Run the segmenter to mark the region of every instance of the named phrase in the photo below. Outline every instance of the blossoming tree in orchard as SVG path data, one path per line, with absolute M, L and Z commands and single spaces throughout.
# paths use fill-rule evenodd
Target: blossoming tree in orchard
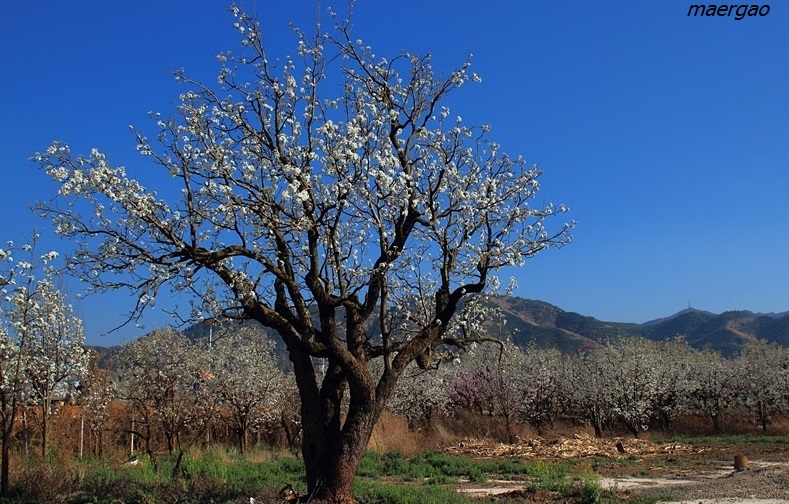
M 51 417 L 66 398 L 77 393 L 77 387 L 88 374 L 89 355 L 84 345 L 82 320 L 73 315 L 73 309 L 66 299 L 66 295 L 55 286 L 54 280 L 49 273 L 46 278 L 39 280 L 35 288 L 33 304 L 29 308 L 28 315 L 32 322 L 27 329 L 25 354 L 27 361 L 26 374 L 30 387 L 30 401 L 37 405 L 40 413 L 37 419 L 42 433 L 42 457 L 46 457 L 50 438 L 49 427 Z
M 789 399 L 786 392 L 789 387 L 789 349 L 774 343 L 770 343 L 766 341 L 751 342 L 742 349 L 734 364 L 736 376 L 735 380 L 740 403 L 751 411 L 761 427 L 765 434 L 772 417 L 789 409 Z
M 219 405 L 217 409 L 220 417 L 237 434 L 240 452 L 245 454 L 248 444 L 248 434 L 251 429 L 260 429 L 267 419 L 270 423 L 278 415 L 287 376 L 278 368 L 274 354 L 274 343 L 263 333 L 262 328 L 248 325 L 228 327 L 226 334 L 217 340 L 209 350 L 208 355 L 210 374 L 203 380 L 207 389 L 218 397 Z
M 725 413 L 734 405 L 737 399 L 737 378 L 736 365 L 716 351 L 709 349 L 704 349 L 696 354 L 690 374 L 691 392 L 689 400 L 695 409 L 707 415 L 711 420 L 715 433 L 719 433 L 721 429 L 721 422 Z
M 23 340 L 13 334 L 21 315 L 18 313 L 19 301 L 24 299 L 14 287 L 18 269 L 22 275 L 31 265 L 27 262 L 21 262 L 13 265 L 13 250 L 0 249 L 0 259 L 3 269 L 0 275 L 0 294 L 3 302 L 0 306 L 0 423 L 2 439 L 0 469 L 0 495 L 7 496 L 9 489 L 9 464 L 10 448 L 14 424 L 19 408 L 23 406 L 21 399 L 26 383 L 25 375 L 26 363 L 22 349 Z
M 156 331 L 124 345 L 117 358 L 118 368 L 119 397 L 127 402 L 131 409 L 136 424 L 133 433 L 143 440 L 146 452 L 150 457 L 156 471 L 160 469 L 151 442 L 157 429 L 164 435 L 169 453 L 176 455 L 176 461 L 172 469 L 173 478 L 180 475 L 180 466 L 185 450 L 201 437 L 207 427 L 209 418 L 213 417 L 214 404 L 211 395 L 201 383 L 202 376 L 209 365 L 205 349 L 189 341 L 183 334 L 169 328 Z
M 286 344 L 300 391 L 307 487 L 317 501 L 350 502 L 353 478 L 374 426 L 401 375 L 412 361 L 428 368 L 441 344 L 465 345 L 464 337 L 446 331 L 463 302 L 486 291 L 497 269 L 518 265 L 542 250 L 569 243 L 571 223 L 547 224 L 566 208 L 534 204 L 540 171 L 507 154 L 489 138 L 489 127 L 469 127 L 443 106 L 448 95 L 472 79 L 467 62 L 443 76 L 433 72 L 430 57 L 403 53 L 390 58 L 377 57 L 368 46 L 350 35 L 349 22 L 332 15 L 333 29 L 308 35 L 295 29 L 298 44 L 294 57 L 275 58 L 267 53 L 257 21 L 234 7 L 243 52 L 220 55 L 219 84 L 200 84 L 180 71 L 175 76 L 188 87 L 172 116 L 157 116 L 156 142 L 137 132 L 138 151 L 163 170 L 161 193 L 146 188 L 96 150 L 85 156 L 73 156 L 66 144 L 56 143 L 35 158 L 60 185 L 58 202 L 40 204 L 39 211 L 52 220 L 60 234 L 83 245 L 71 259 L 71 270 L 99 291 L 125 287 L 138 295 L 133 316 L 141 314 L 165 285 L 196 294 L 191 315 L 251 318 L 276 331 Z M 384 371 L 376 380 L 365 364 L 372 359 L 382 359 Z M 326 374 L 316 375 L 312 357 L 325 358 Z M 347 408 L 341 406 L 348 389 Z
M 46 459 L 49 437 L 49 421 L 58 401 L 64 399 L 67 394 L 76 393 L 75 387 L 87 374 L 88 355 L 84 347 L 81 320 L 73 315 L 73 309 L 61 290 L 57 288 L 57 276 L 51 262 L 59 255 L 54 251 L 38 257 L 35 246 L 39 235 L 35 234 L 30 242 L 16 249 L 10 241 L 6 249 L 0 249 L 0 356 L 0 422 L 2 426 L 2 460 L 0 472 L 0 494 L 7 495 L 9 488 L 9 450 L 15 419 L 20 407 L 35 403 L 40 409 L 39 421 L 42 437 L 42 454 Z

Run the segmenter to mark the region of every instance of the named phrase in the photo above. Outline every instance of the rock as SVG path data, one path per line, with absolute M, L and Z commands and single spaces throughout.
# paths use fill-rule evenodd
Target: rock
M 740 454 L 735 456 L 734 461 L 734 467 L 735 471 L 743 471 L 749 468 L 749 461 L 745 455 Z

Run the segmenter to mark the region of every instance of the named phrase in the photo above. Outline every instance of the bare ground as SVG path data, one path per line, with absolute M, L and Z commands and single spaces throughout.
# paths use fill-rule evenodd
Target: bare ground
M 673 443 L 656 444 L 646 440 L 619 438 L 599 440 L 585 434 L 562 438 L 521 440 L 511 445 L 467 439 L 447 449 L 449 453 L 482 459 L 501 458 L 533 459 L 542 460 L 571 459 L 593 465 L 595 471 L 601 475 L 601 486 L 619 493 L 624 499 L 642 493 L 656 493 L 670 495 L 673 502 L 712 504 L 717 503 L 789 504 L 789 445 L 767 441 L 738 444 L 684 445 Z M 491 481 L 484 485 L 464 486 L 459 490 L 469 495 L 484 496 L 504 494 L 524 489 L 515 482 L 503 482 Z M 748 470 L 734 471 L 734 455 L 745 455 L 750 461 Z

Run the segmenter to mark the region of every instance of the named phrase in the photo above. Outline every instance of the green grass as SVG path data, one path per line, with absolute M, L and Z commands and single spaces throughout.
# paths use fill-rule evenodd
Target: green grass
M 583 468 L 580 475 L 573 475 L 574 467 L 572 463 L 559 462 L 504 460 L 474 460 L 464 457 L 450 456 L 440 453 L 429 453 L 408 457 L 395 453 L 382 454 L 371 452 L 362 457 L 354 491 L 361 503 L 454 503 L 481 502 L 480 499 L 470 499 L 458 494 L 455 488 L 463 482 L 483 483 L 491 479 L 511 480 L 521 482 L 527 495 L 538 493 L 553 493 L 570 500 L 590 504 L 599 504 L 605 494 L 599 484 L 599 476 L 589 468 Z M 510 502 L 526 502 L 523 496 L 503 498 Z
M 661 493 L 648 493 L 638 494 L 633 497 L 627 504 L 655 504 L 659 502 L 668 502 L 677 500 L 674 494 L 665 492 Z
M 302 461 L 286 453 L 261 452 L 242 456 L 237 451 L 220 449 L 186 454 L 182 460 L 180 476 L 174 479 L 171 474 L 175 459 L 164 455 L 158 456 L 159 472 L 155 471 L 152 462 L 144 455 L 135 466 L 94 458 L 84 458 L 65 466 L 53 467 L 42 464 L 34 469 L 27 481 L 19 482 L 15 498 L 0 504 L 49 502 L 58 497 L 60 502 L 77 502 L 95 504 L 120 504 L 130 502 L 148 504 L 167 502 L 182 504 L 237 504 L 239 500 L 254 496 L 265 502 L 276 501 L 276 492 L 287 484 L 292 484 L 297 491 L 304 493 L 305 470 Z M 438 453 L 427 453 L 409 457 L 396 453 L 379 453 L 369 452 L 361 461 L 354 488 L 354 494 L 360 504 L 467 504 L 487 501 L 467 498 L 456 491 L 460 484 L 482 484 L 492 478 L 519 482 L 526 489 L 520 494 L 503 499 L 508 502 L 527 502 L 535 494 L 549 495 L 563 501 L 587 504 L 604 504 L 610 495 L 600 488 L 598 476 L 591 467 L 572 462 L 523 461 L 511 460 L 477 460 Z M 49 490 L 41 486 L 42 476 L 54 485 Z M 74 481 L 68 488 L 54 486 L 62 481 Z M 67 500 L 62 495 L 72 495 Z
M 452 488 L 435 485 L 418 486 L 398 484 L 399 485 L 377 483 L 367 480 L 357 479 L 354 486 L 354 493 L 359 504 L 437 504 L 441 503 L 454 504 L 469 504 L 477 501 L 466 498 L 462 496 Z
M 370 451 L 362 459 L 357 475 L 362 478 L 386 478 L 409 482 L 424 482 L 428 484 L 446 484 L 460 482 L 462 479 L 477 483 L 483 483 L 493 476 L 499 479 L 522 479 L 538 481 L 540 489 L 558 487 L 560 482 L 564 482 L 572 471 L 572 466 L 566 463 L 537 461 L 527 462 L 508 460 L 474 460 L 463 457 L 451 456 L 439 453 L 429 453 L 408 457 L 395 453 L 378 454 Z

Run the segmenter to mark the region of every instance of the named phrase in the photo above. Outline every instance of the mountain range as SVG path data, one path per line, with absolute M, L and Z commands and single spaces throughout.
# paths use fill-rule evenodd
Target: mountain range
M 748 311 L 728 311 L 720 314 L 689 308 L 669 316 L 639 324 L 635 323 L 608 322 L 562 309 L 546 302 L 515 297 L 493 297 L 491 302 L 499 307 L 505 320 L 503 334 L 510 335 L 516 344 L 525 345 L 532 343 L 542 347 L 554 347 L 568 354 L 596 347 L 606 341 L 624 337 L 644 337 L 654 340 L 661 340 L 682 337 L 692 346 L 699 349 L 708 347 L 716 350 L 727 356 L 735 354 L 750 341 L 765 340 L 789 347 L 789 312 L 764 314 L 759 314 Z M 189 328 L 184 332 L 191 338 L 208 336 L 209 328 L 201 323 Z M 92 347 L 103 355 L 114 353 L 115 348 Z M 284 361 L 284 346 L 275 338 Z
M 682 336 L 691 346 L 699 349 L 709 347 L 729 356 L 738 352 L 750 341 L 765 340 L 787 346 L 789 342 L 789 312 L 774 314 L 758 314 L 748 311 L 728 311 L 720 314 L 689 308 L 670 316 L 639 324 L 601 321 L 592 317 L 566 311 L 545 302 L 514 297 L 500 297 L 493 300 L 501 309 L 514 342 L 523 345 L 533 341 L 536 345 L 548 347 L 552 346 L 566 352 L 592 348 L 608 340 L 622 337 L 639 336 L 655 340 L 664 340 Z

